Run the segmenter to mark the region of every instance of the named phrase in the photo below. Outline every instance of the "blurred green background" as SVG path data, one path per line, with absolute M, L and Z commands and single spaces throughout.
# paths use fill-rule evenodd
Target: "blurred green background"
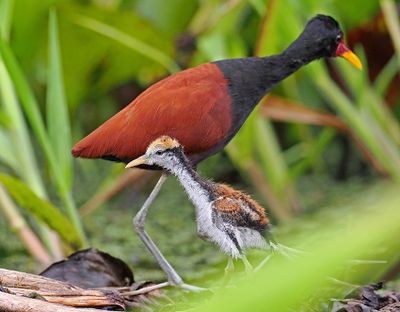
M 318 263 L 330 268 L 362 255 L 385 263 L 348 273 L 344 278 L 360 284 L 380 280 L 391 271 L 390 279 L 396 280 L 400 244 L 388 238 L 400 234 L 399 224 L 385 221 L 399 219 L 400 205 L 396 189 L 400 179 L 400 34 L 398 1 L 288 0 L 74 0 L 0 0 L 0 267 L 36 272 L 48 264 L 84 246 L 94 246 L 124 260 L 133 268 L 136 279 L 162 280 L 164 276 L 134 233 L 130 221 L 157 180 L 157 173 L 138 171 L 125 172 L 123 165 L 100 160 L 74 160 L 70 154 L 72 145 L 126 105 L 151 84 L 179 70 L 218 59 L 279 53 L 297 37 L 309 18 L 319 13 L 328 14 L 338 20 L 346 35 L 346 40 L 363 62 L 365 68 L 360 72 L 341 59 L 313 62 L 281 83 L 263 100 L 225 151 L 203 162 L 199 169 L 203 175 L 245 190 L 265 207 L 271 217 L 277 239 L 305 249 L 316 242 L 328 249 L 305 262 L 305 271 Z M 171 177 L 150 212 L 147 223 L 148 232 L 187 281 L 211 284 L 226 258 L 214 247 L 196 237 L 194 210 L 176 181 Z M 337 251 L 338 241 L 326 241 L 327 237 L 342 238 L 353 225 L 355 230 L 340 242 L 359 247 Z M 304 297 L 288 300 L 287 305 L 304 304 Z M 347 290 L 326 295 L 324 299 L 347 294 Z M 291 271 L 271 264 L 273 272 Z M 324 260 L 330 254 L 338 256 L 331 263 Z M 311 290 L 293 283 L 293 290 Z M 284 311 L 283 307 L 272 306 L 270 311 Z M 271 282 L 284 276 L 271 274 Z M 374 242 L 366 243 L 373 230 Z M 311 302 L 317 312 L 322 305 Z M 329 234 L 334 227 L 340 234 Z M 379 224 L 377 215 L 386 219 Z M 315 282 L 319 289 L 327 289 Z

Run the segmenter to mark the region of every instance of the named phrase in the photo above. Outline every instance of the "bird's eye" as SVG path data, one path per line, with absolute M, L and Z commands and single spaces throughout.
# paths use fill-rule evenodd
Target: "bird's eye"
M 342 39 L 342 37 L 339 33 L 339 35 L 337 35 L 336 39 L 336 43 L 340 43 Z
M 162 150 L 158 150 L 158 152 L 157 150 L 155 154 L 158 155 L 162 155 L 163 153 L 163 151 Z

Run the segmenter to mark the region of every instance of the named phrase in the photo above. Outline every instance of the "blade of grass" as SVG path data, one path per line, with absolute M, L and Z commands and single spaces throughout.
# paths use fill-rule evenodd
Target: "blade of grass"
M 9 39 L 12 17 L 14 2 L 13 0 L 2 0 L 0 3 L 0 27 L 1 37 L 7 40 Z
M 380 72 L 376 78 L 374 82 L 374 87 L 377 94 L 383 97 L 386 93 L 389 86 L 393 79 L 400 69 L 400 61 L 399 63 L 396 55 L 394 55 Z
M 231 17 L 236 14 L 234 13 L 240 12 L 240 8 L 246 5 L 246 1 L 242 0 L 232 0 L 221 3 L 214 1 L 204 1 L 197 11 L 195 15 L 188 26 L 188 31 L 196 36 L 199 36 L 206 33 L 211 30 L 218 29 L 219 23 L 223 23 L 228 20 L 232 21 Z M 227 24 L 232 25 L 231 22 Z
M 328 102 L 332 103 L 344 118 L 354 132 L 368 148 L 376 158 L 380 161 L 382 165 L 395 180 L 400 180 L 400 168 L 393 164 L 400 163 L 400 156 L 396 154 L 396 158 L 394 159 L 386 153 L 376 136 L 374 135 L 373 131 L 364 118 L 357 109 L 351 102 L 328 76 L 321 65 L 317 64 L 313 64 L 312 68 L 313 70 L 314 81 Z
M 318 138 L 313 144 L 309 144 L 306 155 L 306 157 L 301 160 L 295 165 L 291 169 L 291 175 L 293 179 L 301 175 L 310 168 L 315 168 L 319 169 L 317 165 L 321 163 L 323 152 L 331 141 L 335 138 L 336 134 L 335 130 L 328 128 L 324 128 Z M 321 165 L 318 166 L 321 167 Z
M 65 97 L 64 84 L 62 74 L 62 70 L 61 57 L 59 45 L 57 19 L 56 11 L 51 10 L 49 20 L 49 30 L 48 54 L 49 60 L 47 80 L 47 89 L 46 108 L 47 126 L 50 142 L 64 179 L 68 188 L 71 188 L 72 178 L 72 158 L 70 155 L 71 137 L 70 124 L 68 113 L 68 108 Z
M 16 121 L 18 125 L 23 127 L 20 131 L 20 138 L 24 141 L 13 141 L 13 145 L 17 148 L 13 148 L 14 152 L 19 150 L 21 144 L 24 145 L 26 150 L 30 150 L 32 154 L 31 160 L 35 161 L 29 136 L 26 129 L 25 121 L 22 117 L 22 112 L 20 111 L 19 104 L 16 99 L 11 98 L 12 102 L 14 122 Z M 7 42 L 9 38 L 12 20 L 12 16 L 14 4 L 14 0 L 3 0 L 0 9 L 1 15 L 0 19 L 1 35 L 1 39 Z M 61 259 L 63 255 L 58 237 L 55 233 L 50 231 L 48 228 L 39 222 L 39 228 L 43 239 L 55 258 L 56 259 Z M 47 194 L 44 188 L 42 180 L 35 170 L 26 172 L 20 170 L 20 165 L 13 171 L 26 179 L 30 179 L 31 187 L 43 197 L 46 198 Z M 5 84 L 4 88 L 9 95 L 14 94 L 14 89 L 11 85 L 9 74 L 5 72 L 6 78 L 3 84 Z M 25 163 L 25 167 L 30 167 L 37 168 L 36 163 Z M 3 62 L 2 56 L 0 57 L 1 64 Z M 22 160 L 29 161 L 28 157 Z M 9 161 L 9 163 L 12 167 L 13 163 Z
M 47 198 L 47 193 L 39 173 L 37 164 L 32 145 L 30 140 L 29 133 L 17 100 L 12 83 L 2 58 L 0 56 L 0 91 L 4 109 L 8 116 L 12 124 L 12 129 L 9 130 L 12 137 L 13 146 L 12 153 L 18 164 L 20 174 L 21 173 L 24 180 L 32 189 L 38 195 L 43 198 Z M 46 227 L 40 225 L 41 237 L 51 251 L 57 258 L 61 257 L 61 250 L 54 234 L 50 232 Z
M 99 34 L 115 41 L 147 57 L 160 64 L 164 67 L 171 73 L 181 70 L 174 60 L 159 50 L 154 48 L 146 43 L 135 38 L 111 26 L 94 19 L 81 15 L 75 15 L 71 17 L 73 22 L 74 23 L 82 27 L 93 31 Z
M 25 209 L 28 211 L 38 219 L 46 224 L 58 233 L 59 233 L 61 238 L 75 248 L 80 247 L 80 239 L 79 234 L 71 222 L 55 207 L 49 202 L 40 198 L 32 192 L 28 186 L 17 179 L 7 175 L 0 174 L 0 181 L 21 208 Z
M 267 101 L 264 102 L 260 109 L 261 115 L 266 116 L 275 121 L 291 122 L 300 123 L 305 123 L 309 125 L 316 125 L 332 127 L 339 131 L 348 135 L 354 142 L 366 159 L 376 171 L 386 177 L 387 176 L 387 172 L 380 163 L 371 153 L 366 147 L 364 143 L 354 134 L 353 129 L 341 120 L 335 115 L 321 112 L 314 110 L 275 96 L 269 96 Z M 323 149 L 323 145 L 328 144 L 329 139 L 321 141 L 319 139 L 314 142 L 313 147 L 306 152 L 310 154 L 311 158 L 316 159 L 318 150 L 322 155 Z M 296 149 L 302 148 L 303 154 L 306 154 L 303 147 L 305 143 L 292 150 L 285 150 L 285 156 L 286 162 L 290 165 L 291 162 L 287 162 L 289 155 L 293 160 L 292 154 L 296 153 Z M 298 172 L 297 169 L 291 169 L 291 176 L 297 176 L 292 172 Z M 297 155 L 293 158 L 298 159 L 300 155 Z M 303 160 L 310 164 L 306 159 Z
M 9 167 L 16 173 L 19 175 L 21 173 L 18 160 L 13 152 L 13 145 L 10 137 L 10 133 L 3 131 L 5 130 L 0 130 L 0 147 L 1 151 L 0 156 L 0 161 L 2 162 Z
M 393 114 L 392 114 L 387 105 L 385 105 L 384 100 L 375 92 L 373 88 L 367 86 L 364 90 L 364 94 L 365 94 L 364 98 L 369 110 L 379 124 L 388 136 L 398 145 L 400 145 L 400 127 L 397 120 Z
M 262 167 L 276 193 L 281 197 L 285 190 L 288 184 L 289 177 L 286 164 L 281 156 L 279 145 L 277 141 L 271 124 L 269 120 L 258 115 L 255 122 L 254 142 L 258 157 L 260 158 Z
M 263 0 L 249 0 L 249 2 L 260 17 L 264 16 L 266 10 L 266 6 Z
M 15 94 L 11 80 L 7 72 L 7 70 L 3 62 L 0 57 L 0 90 L 3 108 L 10 120 L 13 128 L 9 130 L 15 143 L 13 153 L 21 168 L 21 172 L 24 172 L 25 180 L 39 196 L 45 197 L 46 195 L 45 189 L 43 183 L 39 177 L 41 177 L 37 169 L 38 168 L 27 128 Z
M 381 0 L 380 2 L 384 18 L 394 45 L 397 56 L 398 62 L 400 65 L 400 26 L 399 17 L 397 13 L 397 8 L 395 2 L 391 0 Z
M 374 118 L 392 139 L 399 144 L 400 142 L 400 128 L 396 119 L 389 110 L 382 97 L 377 94 L 371 86 L 369 82 L 367 66 L 366 67 L 362 74 L 353 68 L 342 62 L 341 66 L 337 66 L 338 73 L 342 73 L 341 76 L 347 81 L 346 85 L 350 90 L 353 95 L 354 101 L 358 106 L 360 111 L 369 111 L 374 117 Z M 357 55 L 360 55 L 363 64 L 366 64 L 366 59 L 365 55 L 361 49 L 357 49 Z
M 61 199 L 65 207 L 69 217 L 80 234 L 84 246 L 86 244 L 86 240 L 81 222 L 76 207 L 75 203 L 70 193 L 70 190 L 66 184 L 58 163 L 56 159 L 46 131 L 42 117 L 40 112 L 38 103 L 10 47 L 4 40 L 0 40 L 0 53 L 3 59 L 21 102 L 23 108 L 37 139 L 41 146 L 47 160 Z

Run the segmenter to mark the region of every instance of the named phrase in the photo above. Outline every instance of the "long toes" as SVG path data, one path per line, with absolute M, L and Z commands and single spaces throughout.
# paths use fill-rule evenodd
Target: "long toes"
M 183 283 L 184 284 L 177 285 L 175 286 L 187 291 L 196 292 L 201 292 L 208 291 L 209 289 L 196 286 Z
M 272 255 L 269 255 L 263 259 L 257 266 L 254 270 L 254 272 L 257 272 L 270 260 L 271 256 Z
M 296 255 L 302 255 L 307 254 L 307 252 L 303 250 L 290 247 L 285 245 L 279 244 L 278 243 L 279 248 L 280 248 L 287 251 L 288 252 L 289 252 Z
M 270 245 L 273 253 L 277 253 L 280 254 L 290 260 L 294 260 L 299 256 L 303 254 L 306 254 L 306 252 L 280 244 L 271 243 Z

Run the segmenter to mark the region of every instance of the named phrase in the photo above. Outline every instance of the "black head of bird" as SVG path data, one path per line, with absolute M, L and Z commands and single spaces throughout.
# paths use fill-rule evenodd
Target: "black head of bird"
M 356 55 L 347 48 L 344 42 L 343 33 L 337 21 L 330 16 L 322 15 L 317 15 L 309 21 L 300 36 L 282 53 L 304 64 L 320 58 L 338 57 L 343 57 L 358 69 L 362 69 L 362 64 Z
M 284 53 L 288 53 L 291 57 L 298 58 L 306 63 L 316 59 L 323 58 L 335 57 L 339 56 L 344 58 L 357 68 L 360 69 L 362 68 L 361 62 L 355 54 L 348 49 L 344 43 L 343 33 L 337 21 L 330 16 L 322 15 L 317 15 L 308 22 L 304 30 L 299 36 L 288 48 Z

